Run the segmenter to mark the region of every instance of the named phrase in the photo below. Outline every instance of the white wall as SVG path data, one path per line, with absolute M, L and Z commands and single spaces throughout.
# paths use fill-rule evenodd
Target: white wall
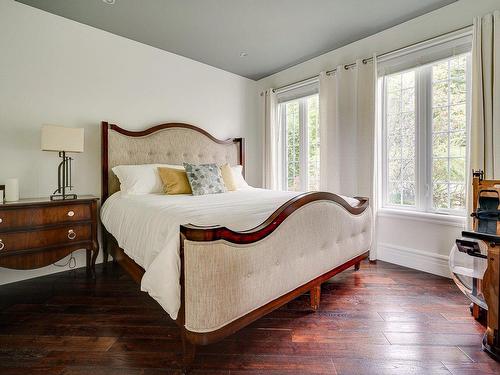
M 500 9 L 500 0 L 461 0 L 455 3 L 414 19 L 310 60 L 258 81 L 260 91 L 271 87 L 276 88 L 317 74 L 321 71 L 332 69 L 338 65 L 354 62 L 358 58 L 370 57 L 375 53 L 380 54 L 448 32 L 471 24 L 474 16 L 486 14 L 496 9 Z M 462 224 L 456 221 L 446 222 L 426 219 L 422 217 L 416 219 L 406 216 L 387 216 L 379 217 L 378 236 L 378 258 L 384 260 L 442 275 L 448 275 L 447 257 L 456 237 L 460 235 Z M 258 106 L 261 115 L 263 106 Z
M 75 155 L 73 180 L 77 193 L 100 195 L 100 122 L 104 120 L 118 124 L 129 129 L 141 129 L 163 122 L 187 122 L 205 129 L 219 138 L 241 136 L 247 139 L 247 178 L 251 184 L 260 185 L 261 149 L 256 115 L 257 109 L 256 83 L 245 78 L 136 42 L 9 0 L 0 0 L 0 184 L 8 177 L 19 177 L 21 197 L 49 196 L 56 185 L 57 154 L 40 151 L 40 126 L 45 123 L 85 128 L 85 153 Z M 52 266 L 34 271 L 16 271 L 0 268 L 0 284 L 62 270 Z M 78 266 L 84 265 L 84 253 L 78 252 Z

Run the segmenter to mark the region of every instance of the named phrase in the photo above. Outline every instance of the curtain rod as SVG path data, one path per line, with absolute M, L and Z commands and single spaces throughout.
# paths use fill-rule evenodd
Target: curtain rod
M 377 58 L 381 58 L 388 55 L 401 50 L 415 46 L 419 44 L 427 42 L 441 37 L 446 35 L 465 30 L 470 28 L 474 25 L 469 23 L 469 25 L 447 32 L 425 39 L 421 41 L 417 42 L 385 52 L 377 56 Z M 319 78 L 319 74 L 313 76 L 279 87 L 273 90 L 273 92 L 282 91 L 286 91 L 292 87 L 313 79 Z M 354 61 L 353 63 L 343 65 L 344 69 L 348 70 L 348 69 L 357 65 Z M 373 61 L 373 57 L 369 57 L 361 60 L 364 65 L 372 61 Z M 326 72 L 327 75 L 333 74 L 338 70 L 335 68 L 327 71 Z

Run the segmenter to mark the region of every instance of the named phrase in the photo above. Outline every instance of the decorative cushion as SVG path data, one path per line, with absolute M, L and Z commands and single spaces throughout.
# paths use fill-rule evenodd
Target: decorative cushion
M 163 167 L 159 167 L 158 170 L 159 175 L 163 183 L 164 191 L 167 195 L 184 194 L 193 194 L 187 177 L 186 171 L 183 169 Z
M 249 187 L 248 183 L 246 181 L 243 176 L 242 169 L 243 171 L 243 166 L 241 165 L 238 165 L 231 167 L 233 178 L 233 180 L 237 190 L 244 188 Z
M 123 193 L 130 194 L 142 194 L 163 193 L 163 184 L 158 171 L 158 167 L 164 167 L 182 169 L 182 166 L 163 164 L 143 164 L 141 165 L 119 165 L 112 168 L 112 170 L 119 180 L 120 184 L 120 189 Z
M 193 195 L 201 195 L 223 193 L 227 191 L 223 181 L 220 169 L 216 164 L 205 164 L 197 165 L 186 163 L 183 164 L 192 190 Z
M 237 186 L 234 180 L 233 173 L 232 169 L 228 163 L 226 163 L 220 167 L 222 177 L 225 185 L 228 191 L 233 191 L 237 190 Z
M 245 180 L 242 174 L 242 165 L 231 166 L 227 163 L 220 167 L 223 180 L 226 187 L 228 191 L 233 191 L 248 187 L 249 187 L 248 183 Z

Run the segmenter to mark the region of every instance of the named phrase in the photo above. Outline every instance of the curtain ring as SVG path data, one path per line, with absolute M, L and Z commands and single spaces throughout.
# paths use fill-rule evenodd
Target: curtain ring
M 344 65 L 344 69 L 347 70 L 349 69 L 349 67 L 346 63 L 346 65 Z

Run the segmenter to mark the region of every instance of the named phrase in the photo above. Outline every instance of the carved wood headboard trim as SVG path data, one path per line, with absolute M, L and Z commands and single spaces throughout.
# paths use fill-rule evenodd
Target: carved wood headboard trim
M 245 142 L 244 138 L 232 138 L 225 140 L 221 140 L 216 138 L 206 131 L 193 125 L 181 123 L 168 123 L 157 125 L 141 131 L 131 131 L 120 127 L 120 126 L 103 121 L 101 124 L 101 194 L 101 205 L 108 198 L 109 194 L 109 131 L 112 130 L 123 135 L 130 137 L 144 137 L 166 129 L 177 128 L 189 129 L 200 133 L 208 138 L 212 141 L 218 144 L 227 145 L 236 144 L 238 148 L 238 158 L 240 163 L 243 167 L 243 176 L 245 172 Z

